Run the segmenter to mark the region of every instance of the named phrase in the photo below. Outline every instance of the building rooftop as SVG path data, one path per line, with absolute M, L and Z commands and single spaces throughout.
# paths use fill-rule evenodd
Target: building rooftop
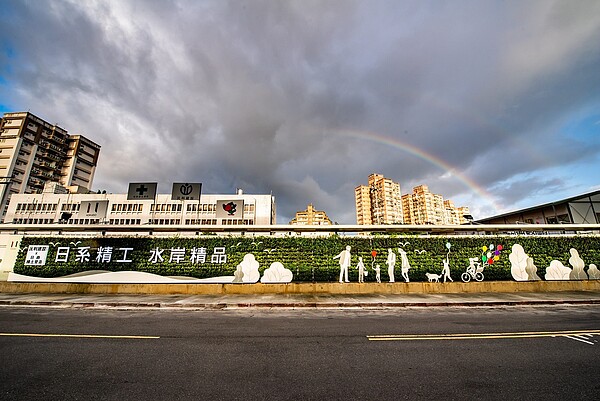
M 600 190 L 596 190 L 591 192 L 585 193 L 575 196 L 546 203 L 522 209 L 515 210 L 501 214 L 480 219 L 475 222 L 480 223 L 485 223 L 489 221 L 503 218 L 519 214 L 523 214 L 543 209 L 555 207 L 561 205 L 563 205 L 580 200 L 583 198 L 590 198 L 591 200 L 593 201 L 600 202 Z M 592 199 L 591 198 L 596 197 L 597 195 L 598 199 Z M 600 209 L 596 212 L 600 213 Z

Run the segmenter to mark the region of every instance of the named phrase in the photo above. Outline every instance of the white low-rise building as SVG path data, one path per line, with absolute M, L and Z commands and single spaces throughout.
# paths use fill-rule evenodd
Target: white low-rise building
M 270 225 L 276 224 L 275 196 L 245 194 L 239 189 L 236 194 L 215 194 L 201 195 L 200 200 L 172 200 L 171 194 L 159 194 L 152 200 L 128 200 L 127 194 L 67 193 L 16 194 L 11 197 L 4 223 L 25 224 L 52 224 L 56 223 L 89 225 L 96 224 L 122 225 L 126 226 L 141 225 Z

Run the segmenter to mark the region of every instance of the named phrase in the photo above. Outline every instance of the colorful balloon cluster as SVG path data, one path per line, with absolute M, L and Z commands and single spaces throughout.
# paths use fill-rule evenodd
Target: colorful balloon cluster
M 500 244 L 494 246 L 494 244 L 490 244 L 489 247 L 485 246 L 482 247 L 482 251 L 481 259 L 484 264 L 492 265 L 500 259 L 500 254 L 504 247 Z

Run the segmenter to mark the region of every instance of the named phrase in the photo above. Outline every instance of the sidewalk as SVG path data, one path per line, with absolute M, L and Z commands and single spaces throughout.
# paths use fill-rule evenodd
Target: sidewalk
M 94 308 L 136 309 L 223 309 L 256 308 L 266 309 L 273 308 L 285 308 L 300 309 L 305 308 L 356 309 L 377 309 L 411 307 L 480 307 L 542 305 L 596 304 L 600 306 L 600 291 L 564 291 L 566 292 L 526 293 L 476 293 L 454 294 L 403 294 L 345 295 L 257 294 L 203 295 L 133 295 L 111 294 L 14 294 L 0 293 L 0 307 L 22 306 L 29 307 Z

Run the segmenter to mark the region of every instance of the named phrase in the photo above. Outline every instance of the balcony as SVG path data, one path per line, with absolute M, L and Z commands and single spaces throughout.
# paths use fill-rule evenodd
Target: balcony
M 34 167 L 35 168 L 32 168 L 30 175 L 47 178 L 48 176 L 52 176 L 47 173 L 42 171 L 38 168 Z
M 30 177 L 28 181 L 28 184 L 31 186 L 43 186 L 44 184 L 45 183 L 41 180 L 36 178 Z
M 66 140 L 60 136 L 55 134 L 51 134 L 47 136 L 47 139 L 51 140 L 62 145 L 66 142 Z
M 56 161 L 59 162 L 61 161 L 61 157 L 60 157 L 53 153 L 46 151 L 41 153 L 42 156 Z
M 42 148 L 56 152 L 63 154 L 64 152 L 63 147 L 60 147 L 50 143 L 45 140 L 40 140 L 39 144 Z
M 44 161 L 40 161 L 39 163 L 38 161 L 38 166 L 48 169 L 50 169 L 54 170 L 56 167 L 56 163 L 51 163 Z

